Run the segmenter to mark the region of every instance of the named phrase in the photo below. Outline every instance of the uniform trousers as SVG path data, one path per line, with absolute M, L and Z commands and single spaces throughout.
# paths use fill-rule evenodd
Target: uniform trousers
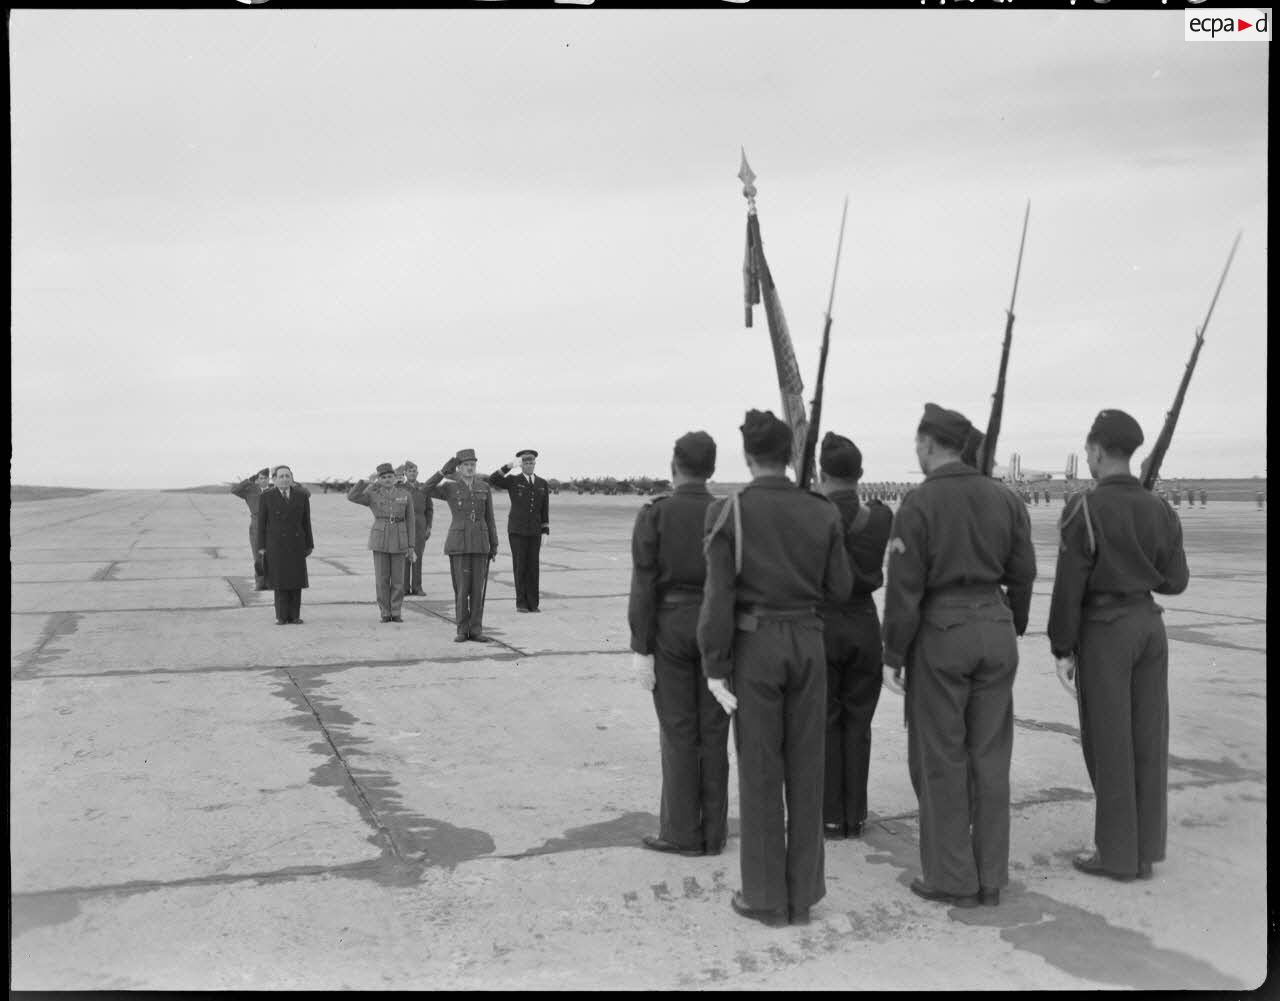
M 653 698 L 659 725 L 662 784 L 660 807 L 660 838 L 685 848 L 720 850 L 727 840 L 729 764 L 727 747 L 730 719 L 710 692 L 704 679 L 696 637 L 699 603 L 693 602 L 658 608 L 654 661 L 655 684 Z
M 513 565 L 513 571 L 517 608 L 536 610 L 539 606 L 539 567 L 542 536 L 509 534 Z
M 425 548 L 430 532 L 425 518 L 417 518 L 415 522 L 415 541 L 414 545 L 415 559 L 411 566 L 407 561 L 404 570 L 404 593 L 409 594 L 422 593 L 422 565 Z
M 882 649 L 879 620 L 875 606 L 868 597 L 866 606 L 823 614 L 827 672 L 827 704 L 825 770 L 823 822 L 851 829 L 865 821 L 867 814 L 867 790 L 871 749 L 871 727 L 882 689 Z
M 957 896 L 975 895 L 980 888 L 999 889 L 1007 884 L 1010 822 L 1009 775 L 1013 737 L 1013 685 L 1019 655 L 1010 611 L 994 592 L 989 599 L 939 597 L 925 604 L 906 674 L 909 774 L 919 803 L 920 849 L 923 880 L 930 888 Z
M 734 642 L 733 690 L 738 700 L 734 729 L 739 779 L 742 895 L 752 909 L 799 910 L 812 906 L 825 895 L 822 819 L 826 693 L 826 670 L 821 620 L 815 615 L 800 620 L 758 618 L 745 631 L 740 623 Z
M 403 552 L 392 553 L 372 551 L 377 600 L 382 617 L 400 616 L 404 592 L 404 570 L 406 558 Z
M 482 634 L 483 626 L 482 622 L 488 571 L 490 562 L 488 554 L 460 554 L 450 556 L 451 573 L 455 596 L 455 608 L 456 630 L 458 636 L 476 636 Z
M 1141 864 L 1164 861 L 1166 845 L 1169 711 L 1168 706 L 1168 645 L 1160 607 L 1149 598 L 1134 604 L 1085 609 L 1080 635 L 1078 677 L 1082 751 L 1096 797 L 1095 844 L 1104 869 L 1119 875 L 1134 875 Z
M 251 552 L 251 556 L 255 570 L 255 590 L 264 590 L 266 586 L 266 581 L 265 576 L 257 572 L 257 568 L 262 564 L 263 556 L 258 552 L 257 541 L 257 523 L 250 525 L 249 534 Z
M 274 589 L 274 604 L 277 619 L 287 622 L 296 622 L 300 617 L 301 589 Z

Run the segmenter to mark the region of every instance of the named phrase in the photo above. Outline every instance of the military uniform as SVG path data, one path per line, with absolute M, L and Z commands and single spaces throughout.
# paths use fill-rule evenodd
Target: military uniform
M 444 471 L 436 471 L 423 484 L 427 495 L 447 502 L 452 518 L 445 540 L 444 553 L 449 556 L 455 597 L 457 640 L 483 637 L 483 613 L 489 563 L 499 547 L 490 488 L 483 478 L 474 477 L 470 486 L 461 480 L 444 480 Z
M 883 583 L 883 561 L 893 516 L 889 508 L 877 501 L 862 505 L 855 487 L 827 492 L 827 496 L 840 512 L 845 547 L 854 580 L 851 590 L 842 600 L 821 605 L 827 668 L 827 710 L 823 822 L 828 836 L 857 835 L 867 815 L 867 791 L 871 746 L 871 726 L 882 688 L 882 653 L 879 616 L 872 595 Z M 853 480 L 861 477 L 861 455 L 851 441 L 829 433 L 822 442 L 821 469 L 831 475 Z
M 404 586 L 406 553 L 415 549 L 415 525 L 413 514 L 411 492 L 402 485 L 396 484 L 385 486 L 360 479 L 348 492 L 348 500 L 371 508 L 374 518 L 368 544 L 373 556 L 377 601 L 383 621 L 398 621 L 401 615 Z M 392 471 L 386 463 L 386 472 Z
M 508 520 L 508 532 L 511 549 L 517 609 L 532 612 L 539 612 L 540 549 L 543 535 L 549 534 L 549 481 L 535 475 L 528 476 L 522 472 L 508 472 L 512 468 L 508 463 L 487 477 L 491 487 L 507 491 L 511 503 Z
M 256 550 L 265 550 L 265 586 L 274 591 L 276 618 L 278 623 L 300 623 L 301 590 L 309 586 L 306 559 L 314 547 L 308 493 L 293 486 L 287 497 L 280 489 L 273 487 L 261 493 L 256 540 Z
M 822 623 L 816 610 L 821 602 L 845 599 L 852 584 L 837 508 L 823 497 L 799 489 L 784 476 L 758 476 L 734 498 L 714 501 L 707 510 L 707 578 L 696 634 L 706 677 L 729 679 L 738 702 L 735 728 L 740 794 L 742 899 L 753 911 L 801 914 L 825 895 L 822 821 L 826 678 Z M 781 426 L 780 439 L 789 441 L 787 425 L 766 414 Z M 746 441 L 753 425 L 753 410 L 743 428 Z
M 266 583 L 262 563 L 258 553 L 257 534 L 260 499 L 264 490 L 256 483 L 256 476 L 244 480 L 231 488 L 231 493 L 244 500 L 250 511 L 249 539 L 251 548 L 251 555 L 255 570 L 255 590 L 266 590 Z M 269 472 L 265 469 L 256 474 L 260 476 Z
M 1189 581 L 1180 520 L 1168 503 L 1148 491 L 1131 475 L 1106 475 L 1090 491 L 1074 496 L 1064 509 L 1059 522 L 1060 548 L 1048 624 L 1048 636 L 1054 657 L 1076 656 L 1082 752 L 1096 797 L 1095 836 L 1097 859 L 1106 873 L 1129 878 L 1165 858 L 1167 818 L 1168 728 L 1168 644 L 1160 609 L 1150 593 L 1180 594 Z
M 1008 882 L 1009 820 L 1009 773 L 1013 735 L 1013 683 L 1019 657 L 1015 635 L 1025 632 L 1036 569 L 1027 509 L 1013 492 L 957 459 L 934 469 L 904 497 L 891 525 L 883 628 L 885 668 L 905 668 L 909 774 L 919 803 L 920 847 L 923 882 L 930 890 L 958 898 L 976 898 L 981 890 L 997 893 Z M 929 403 L 919 429 L 961 449 L 969 423 L 962 416 Z
M 414 540 L 415 560 L 404 568 L 404 589 L 406 594 L 419 596 L 424 594 L 422 583 L 422 568 L 425 545 L 430 536 L 433 520 L 433 502 L 421 482 L 406 480 L 402 485 L 410 492 L 414 527 Z
M 681 483 L 672 494 L 646 503 L 637 515 L 632 534 L 633 566 L 628 611 L 632 651 L 654 657 L 653 701 L 659 725 L 662 780 L 659 839 L 691 853 L 720 853 L 727 839 L 729 765 L 727 746 L 730 718 L 705 686 L 697 638 L 697 624 L 706 571 L 702 542 L 706 512 L 713 499 L 703 483 Z

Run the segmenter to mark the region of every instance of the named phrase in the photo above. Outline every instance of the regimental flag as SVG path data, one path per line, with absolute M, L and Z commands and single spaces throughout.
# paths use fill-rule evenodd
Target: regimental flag
M 784 419 L 790 427 L 793 435 L 792 464 L 798 471 L 804 452 L 808 428 L 803 392 L 803 384 L 787 324 L 772 276 L 764 255 L 754 197 L 756 192 L 752 183 L 755 177 L 747 164 L 744 152 L 740 176 L 744 183 L 744 194 L 748 199 L 748 210 L 744 267 L 745 301 L 745 326 L 752 327 L 752 305 L 763 303 L 779 382 Z

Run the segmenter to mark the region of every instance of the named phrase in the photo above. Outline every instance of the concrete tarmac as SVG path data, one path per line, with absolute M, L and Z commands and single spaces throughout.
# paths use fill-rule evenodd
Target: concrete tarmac
M 1075 703 L 1058 685 L 1044 633 L 1055 560 L 1057 504 L 1030 507 L 1040 571 L 1015 692 L 1011 881 L 998 908 L 955 909 L 917 899 L 906 887 L 919 872 L 916 805 L 907 774 L 901 699 L 885 691 L 874 724 L 869 823 L 862 839 L 827 843 L 827 893 L 808 926 L 773 929 L 737 917 L 728 906 L 739 877 L 735 759 L 729 845 L 720 857 L 684 858 L 643 851 L 638 838 L 657 831 L 659 738 L 650 695 L 631 680 L 626 620 L 631 526 L 643 498 L 555 495 L 542 556 L 542 613 L 516 614 L 506 534 L 489 585 L 485 622 L 494 644 L 455 644 L 442 503 L 427 547 L 423 598 L 405 599 L 403 625 L 378 622 L 365 508 L 317 491 L 311 500 L 316 541 L 300 626 L 275 626 L 270 592 L 254 592 L 244 503 L 230 495 L 114 491 L 11 506 L 11 987 L 16 990 L 177 989 L 1252 989 L 1267 977 L 1265 513 L 1249 502 L 1181 509 L 1193 582 L 1183 596 L 1161 599 L 1171 640 L 1169 855 L 1152 880 L 1124 884 L 1077 874 L 1069 859 L 1092 847 L 1093 797 L 1080 753 Z

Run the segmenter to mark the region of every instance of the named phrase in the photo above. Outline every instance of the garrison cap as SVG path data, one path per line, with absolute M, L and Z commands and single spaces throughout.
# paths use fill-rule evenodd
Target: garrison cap
M 538 456 L 538 451 L 531 449 L 525 449 L 517 451 L 516 456 L 522 459 L 527 456 L 536 459 Z
M 744 450 L 751 455 L 766 455 L 786 450 L 789 454 L 792 441 L 791 429 L 785 422 L 775 416 L 772 411 L 761 411 L 753 409 L 746 412 L 744 423 L 739 427 L 742 433 Z
M 819 460 L 820 469 L 831 476 L 843 479 L 858 480 L 862 475 L 862 454 L 852 440 L 828 431 L 822 439 Z
M 715 471 L 716 453 L 716 445 L 712 437 L 705 431 L 691 431 L 678 438 L 675 443 L 673 457 L 678 466 L 696 476 L 708 477 Z
M 1131 454 L 1144 442 L 1144 435 L 1138 422 L 1126 412 L 1116 409 L 1105 409 L 1099 412 L 1086 439 L 1095 442 L 1105 449 L 1114 449 Z
M 460 449 L 456 454 L 455 459 L 460 463 L 470 461 L 478 461 L 474 449 Z
M 945 447 L 951 447 L 958 450 L 963 449 L 972 426 L 968 419 L 961 413 L 943 408 L 933 403 L 926 403 L 923 415 L 918 427 L 918 433 L 929 435 Z
M 391 464 L 387 462 L 383 462 L 378 465 L 376 469 L 377 475 L 390 474 L 394 474 L 395 471 Z
M 267 466 L 258 471 L 256 475 L 261 476 L 271 476 L 270 470 Z
M 977 469 L 981 452 L 986 436 L 976 428 L 971 427 L 961 452 L 961 459 L 965 463 Z

